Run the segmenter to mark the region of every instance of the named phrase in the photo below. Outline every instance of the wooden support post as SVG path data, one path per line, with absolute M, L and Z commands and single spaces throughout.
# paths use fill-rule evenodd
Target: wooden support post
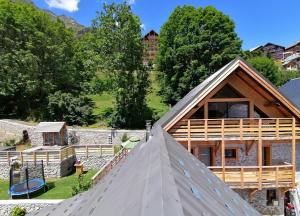
M 292 121 L 292 163 L 293 167 L 292 174 L 292 183 L 294 189 L 296 186 L 295 178 L 296 166 L 296 127 L 295 118 L 293 118 Z
M 47 150 L 46 155 L 46 163 L 48 166 L 49 160 L 49 152 Z
M 243 119 L 240 119 L 240 140 L 243 140 Z
M 244 167 L 241 167 L 241 174 L 240 172 L 241 176 L 241 187 L 243 190 L 244 186 Z
M 278 187 L 278 178 L 279 168 L 277 165 L 275 173 L 276 187 L 277 189 Z
M 263 189 L 262 188 L 262 139 L 261 134 L 262 136 L 261 125 L 261 119 L 259 119 L 258 138 L 258 158 L 259 174 L 259 190 Z
M 7 151 L 7 157 L 8 165 L 10 165 L 10 153 L 11 152 Z
M 221 142 L 221 155 L 222 171 L 222 178 L 225 183 L 225 147 L 224 132 L 224 119 L 222 119 L 221 128 L 221 137 L 222 135 Z
M 33 154 L 33 158 L 34 164 L 36 167 L 36 152 L 34 150 Z
M 279 120 L 277 117 L 276 122 L 276 139 L 279 140 Z
M 205 126 L 204 131 L 205 135 L 205 139 L 207 142 L 208 138 L 208 120 L 206 119 L 204 120 Z
M 209 118 L 208 115 L 208 103 L 209 102 L 205 101 L 204 106 L 204 119 L 208 119 Z
M 190 120 L 188 120 L 188 151 L 191 152 L 191 129 Z

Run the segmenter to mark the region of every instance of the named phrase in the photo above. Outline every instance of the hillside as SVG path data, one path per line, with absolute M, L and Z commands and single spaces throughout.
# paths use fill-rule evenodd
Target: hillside
M 10 0 L 13 2 L 19 2 L 31 4 L 33 5 L 40 10 L 44 11 L 46 13 L 53 19 L 57 19 L 57 18 L 64 22 L 65 26 L 68 28 L 69 28 L 73 29 L 75 33 L 79 35 L 85 32 L 87 28 L 84 26 L 78 23 L 72 18 L 65 15 L 57 15 L 53 13 L 53 12 L 49 10 L 43 9 L 38 8 L 33 2 L 34 1 L 28 0 Z

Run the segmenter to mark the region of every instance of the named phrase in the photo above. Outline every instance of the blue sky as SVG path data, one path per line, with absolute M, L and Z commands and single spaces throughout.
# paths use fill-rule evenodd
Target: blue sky
M 300 0 L 129 0 L 132 5 L 133 10 L 141 19 L 141 21 L 145 27 L 145 32 L 153 29 L 159 32 L 160 27 L 168 18 L 176 6 L 185 5 L 192 5 L 196 7 L 212 5 L 233 19 L 236 25 L 236 31 L 238 35 L 243 41 L 243 49 L 248 49 L 264 43 L 271 42 L 286 46 L 300 40 L 300 15 L 299 11 L 300 5 Z M 104 0 L 33 0 L 35 4 L 42 8 L 50 10 L 59 15 L 65 14 L 73 18 L 78 22 L 86 26 L 90 25 L 92 20 L 96 15 L 96 11 L 100 10 Z M 113 0 L 105 0 L 108 4 Z M 114 2 L 121 2 L 121 0 L 117 0 Z

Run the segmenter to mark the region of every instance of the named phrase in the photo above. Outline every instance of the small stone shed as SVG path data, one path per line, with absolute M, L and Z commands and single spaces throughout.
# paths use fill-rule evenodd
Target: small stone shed
M 40 133 L 42 133 L 43 141 L 43 145 L 49 146 L 58 145 L 66 145 L 67 143 L 67 130 L 66 123 L 64 122 L 40 122 L 37 126 L 35 130 L 35 132 Z

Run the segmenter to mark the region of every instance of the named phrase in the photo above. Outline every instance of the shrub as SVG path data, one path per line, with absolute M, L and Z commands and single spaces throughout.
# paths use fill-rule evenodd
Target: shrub
M 130 138 L 127 133 L 124 133 L 121 138 L 122 143 L 125 142 L 130 139 Z
M 73 186 L 72 187 L 72 196 L 74 196 L 78 194 L 88 190 L 91 186 L 91 181 L 88 180 L 86 183 L 84 180 L 84 174 L 83 176 L 82 174 L 78 176 L 78 180 L 77 185 Z
M 14 207 L 11 211 L 10 215 L 13 216 L 25 216 L 26 214 L 27 213 L 25 208 L 19 207 Z

